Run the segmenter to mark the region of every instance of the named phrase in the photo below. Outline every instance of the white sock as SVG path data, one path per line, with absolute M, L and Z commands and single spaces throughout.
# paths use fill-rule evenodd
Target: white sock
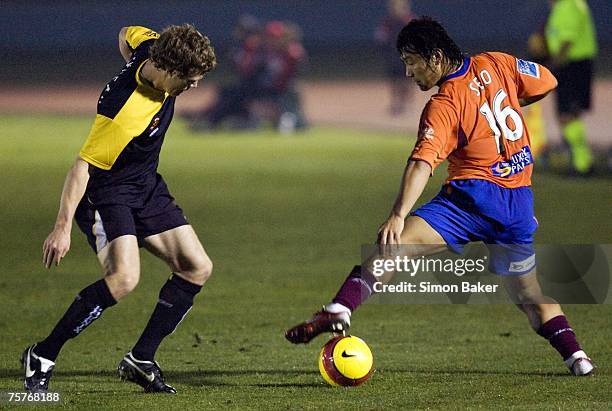
M 44 372 L 48 372 L 50 368 L 51 368 L 56 364 L 52 361 L 42 357 L 38 357 L 39 362 L 40 360 L 41 366 L 41 371 Z
M 40 361 L 41 365 L 41 370 L 42 372 L 46 372 L 55 365 L 55 362 L 40 356 L 35 353 L 34 350 L 31 350 L 31 353 L 34 358 Z
M 588 358 L 588 357 L 584 351 L 581 350 L 574 353 L 568 358 L 564 361 L 567 367 L 571 368 L 575 361 L 579 358 Z
M 347 307 L 341 304 L 337 303 L 331 303 L 325 306 L 325 311 L 332 313 L 347 313 L 350 318 L 351 314 L 351 310 Z

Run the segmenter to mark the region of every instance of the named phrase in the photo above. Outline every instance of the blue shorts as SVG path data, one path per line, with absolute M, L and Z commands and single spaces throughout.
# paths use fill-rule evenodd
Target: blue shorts
M 485 180 L 469 179 L 471 180 L 456 180 L 444 185 L 437 196 L 411 214 L 421 217 L 442 236 L 452 251 L 461 253 L 465 244 L 474 241 L 481 241 L 489 246 L 489 271 L 502 275 L 521 275 L 532 271 L 535 266 L 535 253 L 533 247 L 533 237 L 538 225 L 533 208 L 533 195 L 530 187 L 504 188 Z
M 100 204 L 96 204 L 85 195 L 77 208 L 75 218 L 80 229 L 86 236 L 89 244 L 96 253 L 116 238 L 125 235 L 133 235 L 137 237 L 140 247 L 144 238 L 184 225 L 188 224 L 181 208 L 175 203 L 174 199 L 170 194 L 164 181 L 160 176 L 151 190 L 144 196 L 143 207 L 134 207 L 121 202 L 113 202 L 111 197 Z

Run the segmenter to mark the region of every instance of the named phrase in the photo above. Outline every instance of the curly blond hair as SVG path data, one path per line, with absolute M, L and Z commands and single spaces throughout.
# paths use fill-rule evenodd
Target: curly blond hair
M 203 35 L 191 24 L 183 24 L 181 25 L 173 25 L 164 29 L 149 50 L 150 58 L 156 68 L 161 69 L 185 79 L 191 77 L 205 74 L 213 69 L 216 65 L 216 59 L 215 52 L 208 37 Z

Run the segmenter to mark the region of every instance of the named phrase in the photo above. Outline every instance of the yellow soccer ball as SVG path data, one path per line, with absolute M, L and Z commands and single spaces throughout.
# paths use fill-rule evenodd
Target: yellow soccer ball
M 321 374 L 327 383 L 334 386 L 354 386 L 359 385 L 368 380 L 373 371 L 373 356 L 371 351 L 367 344 L 361 339 L 354 336 L 337 336 L 330 340 L 323 346 L 319 356 L 319 369 Z

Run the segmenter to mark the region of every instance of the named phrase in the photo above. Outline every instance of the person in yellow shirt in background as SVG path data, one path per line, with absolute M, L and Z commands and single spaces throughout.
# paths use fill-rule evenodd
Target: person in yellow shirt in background
M 575 173 L 582 176 L 588 175 L 592 171 L 593 163 L 593 156 L 587 141 L 586 129 L 581 115 L 591 108 L 591 93 L 594 64 L 598 51 L 595 29 L 590 10 L 585 0 L 549 0 L 551 11 L 545 27 L 545 38 L 553 71 L 558 81 L 557 96 L 557 112 L 562 133 L 570 148 L 572 160 L 572 166 Z
M 536 102 L 528 106 L 522 107 L 523 116 L 528 128 L 530 131 L 532 155 L 536 158 L 546 161 L 547 141 L 547 137 L 542 106 L 540 102 Z M 544 33 L 545 21 L 544 20 L 538 30 L 530 35 L 527 45 L 528 57 L 530 60 L 540 64 L 548 65 L 548 52 Z

